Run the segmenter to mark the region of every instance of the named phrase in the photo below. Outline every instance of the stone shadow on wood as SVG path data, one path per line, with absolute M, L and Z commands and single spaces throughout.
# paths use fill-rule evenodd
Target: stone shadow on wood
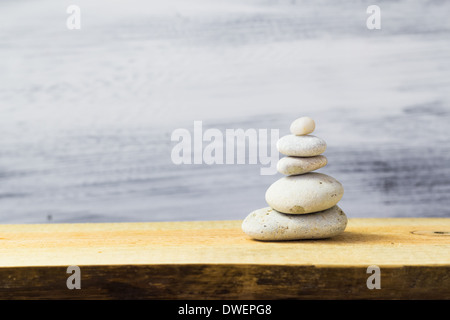
M 317 244 L 321 243 L 328 244 L 349 244 L 378 243 L 395 244 L 398 236 L 391 235 L 371 233 L 367 233 L 350 231 L 347 231 L 331 238 L 321 239 L 288 240 L 275 241 L 248 239 L 253 241 L 260 242 L 287 244 L 299 243 L 300 244 Z

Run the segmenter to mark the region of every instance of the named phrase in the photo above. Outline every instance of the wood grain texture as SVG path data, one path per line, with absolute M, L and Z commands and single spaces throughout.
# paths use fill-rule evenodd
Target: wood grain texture
M 332 239 L 280 242 L 265 242 L 250 240 L 240 229 L 240 221 L 216 221 L 149 223 L 64 224 L 26 225 L 0 225 L 0 299 L 42 299 L 63 298 L 86 299 L 338 299 L 450 299 L 450 218 L 392 218 L 388 219 L 350 219 L 346 232 Z M 78 265 L 81 269 L 82 290 L 69 290 L 66 286 L 68 265 Z M 365 272 L 369 265 L 378 265 L 381 269 L 381 290 L 369 290 L 365 284 L 370 275 Z

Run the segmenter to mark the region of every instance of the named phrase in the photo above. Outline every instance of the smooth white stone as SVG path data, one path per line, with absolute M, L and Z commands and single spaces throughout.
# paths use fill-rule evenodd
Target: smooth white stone
M 316 239 L 329 238 L 341 234 L 345 230 L 347 223 L 347 218 L 344 212 L 338 206 L 334 206 L 326 210 L 303 215 L 296 215 L 280 213 L 269 207 L 256 210 L 249 214 L 244 220 L 242 224 L 242 230 L 253 239 L 271 241 L 289 240 Z
M 277 142 L 277 148 L 279 152 L 283 154 L 288 156 L 305 157 L 309 157 L 316 156 L 321 154 L 325 151 L 327 146 L 325 141 L 318 137 L 311 135 L 298 136 L 292 135 L 287 135 L 280 138 Z
M 341 183 L 332 177 L 321 173 L 311 172 L 305 174 L 285 177 L 278 180 L 271 185 L 266 191 L 265 198 L 269 206 L 282 213 L 297 214 L 303 214 L 325 210 L 337 204 L 344 194 L 344 189 Z
M 315 129 L 315 123 L 313 119 L 309 117 L 302 117 L 295 120 L 291 123 L 290 130 L 292 134 L 300 136 L 302 135 L 306 135 L 312 133 Z
M 287 175 L 297 175 L 302 174 L 316 170 L 323 167 L 327 164 L 327 158 L 322 155 L 311 157 L 285 157 L 279 160 L 277 164 L 277 170 L 281 173 Z

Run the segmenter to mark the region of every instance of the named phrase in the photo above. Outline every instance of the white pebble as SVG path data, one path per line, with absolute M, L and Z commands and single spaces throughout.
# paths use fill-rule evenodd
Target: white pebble
M 279 160 L 277 164 L 277 170 L 281 173 L 287 175 L 295 175 L 304 174 L 318 169 L 324 167 L 327 163 L 327 158 L 322 155 L 311 157 L 285 157 Z
M 309 117 L 301 117 L 292 122 L 290 129 L 291 133 L 298 136 L 305 135 L 312 133 L 315 129 L 315 123 L 313 119 Z
M 318 137 L 311 135 L 298 136 L 292 135 L 286 135 L 279 139 L 276 145 L 279 152 L 283 154 L 288 156 L 303 157 L 309 157 L 316 156 L 321 154 L 325 151 L 327 146 L 326 142 L 322 139 Z
M 256 210 L 249 214 L 244 220 L 242 224 L 242 230 L 250 237 L 257 240 L 275 241 L 288 240 L 313 239 L 318 239 L 329 238 L 341 234 L 345 229 L 347 225 L 347 218 L 344 212 L 338 206 L 334 206 L 326 210 L 314 213 L 301 215 L 283 214 L 269 207 Z
M 266 191 L 265 198 L 269 206 L 280 212 L 292 214 L 303 214 L 325 210 L 337 204 L 342 198 L 344 193 L 344 189 L 341 183 L 332 177 L 321 173 L 311 172 L 306 174 L 289 176 L 282 178 L 273 183 Z

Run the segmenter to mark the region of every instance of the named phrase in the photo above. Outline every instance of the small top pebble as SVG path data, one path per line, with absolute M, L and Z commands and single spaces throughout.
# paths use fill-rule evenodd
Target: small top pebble
M 315 123 L 313 119 L 309 117 L 300 117 L 292 122 L 290 129 L 291 133 L 294 135 L 300 136 L 305 135 L 312 133 L 315 129 Z

